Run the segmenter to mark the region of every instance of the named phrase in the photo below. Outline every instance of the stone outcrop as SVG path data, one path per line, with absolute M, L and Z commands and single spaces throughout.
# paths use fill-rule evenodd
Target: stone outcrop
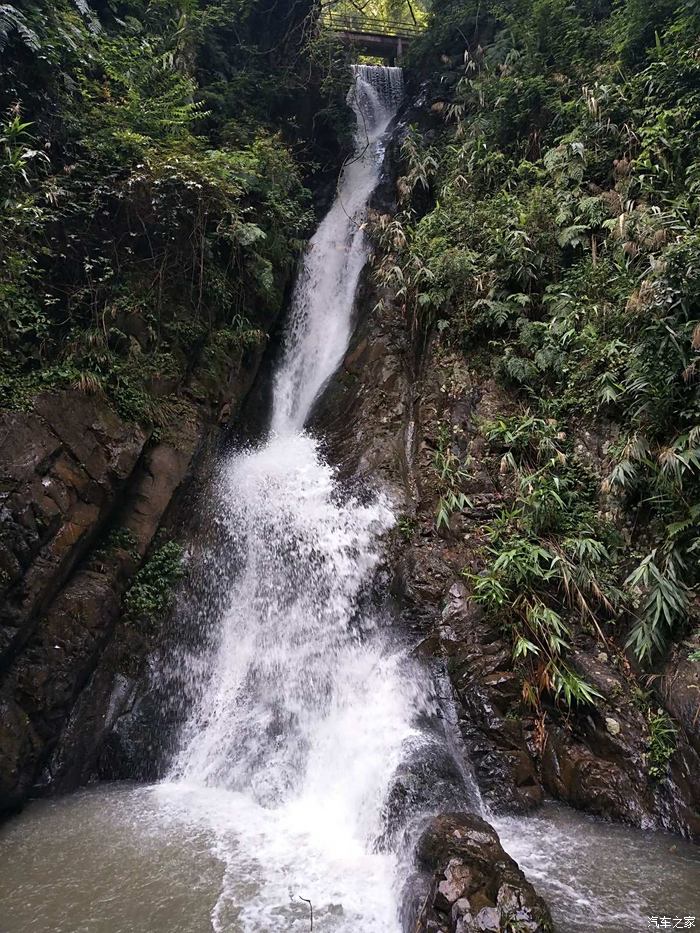
M 700 663 L 690 660 L 691 652 L 700 652 L 700 631 L 696 631 L 691 639 L 675 647 L 663 668 L 660 689 L 666 705 L 673 718 L 680 723 L 694 750 L 700 755 Z
M 447 595 L 439 623 L 439 648 L 445 656 L 451 680 L 459 700 L 461 729 L 483 794 L 492 804 L 514 812 L 528 811 L 542 802 L 543 792 L 530 747 L 529 724 L 523 717 L 512 715 L 519 708 L 521 692 L 520 682 L 512 669 L 510 653 L 499 632 L 485 620 L 482 611 L 469 599 L 464 583 L 454 582 Z
M 0 542 L 0 582 L 3 600 L 0 612 L 0 663 L 6 665 L 34 633 L 38 619 L 100 533 L 122 487 L 134 469 L 146 441 L 146 432 L 123 423 L 114 412 L 96 400 L 75 391 L 38 397 L 32 411 L 4 413 L 0 426 L 0 481 L 2 493 L 2 528 Z
M 258 350 L 247 359 L 237 359 L 228 386 L 217 386 L 213 406 L 202 399 L 189 405 L 190 417 L 157 438 L 148 430 L 123 420 L 102 397 L 70 389 L 38 396 L 29 411 L 9 412 L 0 415 L 0 742 L 0 813 L 19 807 L 29 796 L 70 790 L 92 777 L 114 723 L 133 703 L 156 635 L 145 619 L 138 626 L 124 621 L 123 598 L 135 575 L 156 544 L 175 524 L 182 495 L 215 447 L 220 422 L 235 415 L 252 382 L 262 357 Z
M 418 906 L 411 933 L 495 933 L 516 929 L 522 933 L 550 933 L 553 928 L 548 908 L 513 860 L 505 853 L 494 830 L 482 818 L 466 813 L 445 813 L 432 819 L 418 842 L 417 861 L 427 892 Z
M 2 619 L 5 646 L 0 694 L 3 725 L 0 729 L 0 808 L 17 807 L 30 792 L 45 788 L 53 789 L 58 774 L 62 775 L 61 787 L 75 786 L 89 768 L 104 731 L 94 729 L 91 744 L 82 730 L 64 729 L 86 683 L 95 668 L 119 620 L 123 593 L 146 553 L 200 443 L 201 427 L 182 431 L 177 445 L 147 442 L 147 432 L 125 423 L 100 399 L 69 391 L 38 398 L 31 412 L 7 415 L 2 470 L 5 493 L 3 507 L 3 562 L 7 571 Z M 91 705 L 92 717 L 107 718 L 113 696 Z M 56 766 L 47 769 L 50 753 L 58 757 Z M 109 532 L 119 531 L 115 545 L 110 543 Z

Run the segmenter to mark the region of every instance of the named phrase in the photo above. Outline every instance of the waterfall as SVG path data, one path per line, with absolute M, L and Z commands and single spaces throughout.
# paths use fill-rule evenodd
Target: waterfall
M 387 798 L 393 776 L 410 748 L 423 740 L 413 721 L 421 698 L 413 693 L 405 655 L 385 637 L 385 619 L 366 597 L 380 556 L 379 537 L 395 522 L 388 502 L 379 494 L 360 499 L 343 491 L 304 425 L 314 404 L 348 347 L 357 284 L 369 250 L 362 224 L 382 167 L 384 134 L 401 96 L 401 69 L 356 65 L 349 101 L 357 117 L 356 150 L 343 169 L 335 201 L 310 242 L 294 293 L 287 335 L 275 381 L 270 437 L 260 448 L 236 453 L 224 467 L 220 481 L 221 514 L 230 542 L 215 558 L 223 575 L 236 568 L 210 653 L 191 666 L 199 691 L 170 776 L 159 792 L 191 813 L 209 812 L 218 840 L 217 853 L 226 867 L 222 893 L 211 917 L 215 930 L 259 931 L 308 929 L 308 909 L 302 897 L 313 901 L 315 929 L 353 933 L 389 933 L 399 929 L 395 883 L 396 854 L 380 841 L 385 838 Z
M 314 402 L 328 379 L 335 371 L 347 348 L 352 324 L 352 311 L 360 275 L 368 257 L 368 246 L 363 228 L 368 202 L 378 182 L 384 153 L 383 136 L 403 93 L 402 69 L 355 65 L 348 100 L 356 116 L 355 152 L 344 166 L 334 203 L 311 240 L 294 293 L 283 358 L 275 378 L 272 424 L 273 432 L 297 431 L 302 428 Z
M 266 444 L 234 454 L 223 464 L 214 487 L 216 541 L 199 566 L 201 580 L 180 597 L 197 607 L 179 617 L 189 642 L 173 671 L 162 671 L 164 680 L 183 695 L 189 714 L 169 776 L 157 785 L 100 784 L 67 797 L 36 801 L 0 829 L 0 928 L 7 933 L 75 933 L 100 929 L 121 933 L 175 933 L 397 933 L 414 928 L 412 910 L 428 892 L 410 859 L 427 813 L 480 809 L 496 826 L 504 844 L 553 905 L 558 930 L 581 933 L 594 929 L 642 930 L 650 913 L 697 913 L 698 852 L 680 840 L 599 821 L 559 806 L 548 805 L 534 817 L 494 816 L 483 806 L 468 766 L 447 672 L 419 667 L 371 592 L 381 558 L 381 536 L 395 521 L 389 504 L 379 493 L 354 495 L 341 485 L 303 424 L 346 349 L 358 280 L 368 250 L 361 224 L 380 171 L 383 135 L 400 95 L 401 71 L 357 66 L 350 99 L 358 119 L 357 150 L 340 177 L 337 199 L 312 240 L 294 295 L 288 332 L 276 378 L 271 429 Z M 409 894 L 400 920 L 401 888 Z

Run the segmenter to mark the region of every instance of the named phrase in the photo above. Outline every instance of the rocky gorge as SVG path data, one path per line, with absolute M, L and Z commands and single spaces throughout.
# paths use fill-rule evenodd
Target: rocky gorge
M 361 583 L 349 609 L 335 597 L 360 645 L 375 645 L 378 614 L 406 655 L 384 672 L 389 690 L 370 711 L 382 735 L 382 711 L 424 676 L 411 718 L 391 721 L 412 754 L 393 762 L 372 853 L 409 852 L 400 904 L 403 929 L 418 931 L 564 930 L 560 904 L 553 919 L 538 883 L 518 866 L 499 818 L 536 813 L 546 799 L 643 831 L 662 830 L 696 841 L 700 832 L 700 746 L 694 593 L 689 583 L 687 619 L 668 649 L 643 668 L 616 629 L 611 604 L 574 576 L 560 586 L 588 596 L 579 625 L 564 635 L 566 668 L 590 692 L 563 699 L 551 667 L 525 668 L 507 614 L 477 597 L 499 541 L 493 528 L 508 521 L 524 497 L 518 447 L 493 425 L 512 425 L 531 404 L 476 343 L 472 354 L 444 337 L 446 316 L 425 324 L 414 317 L 407 265 L 401 278 L 386 271 L 403 264 L 402 248 L 439 200 L 422 152 L 438 145 L 450 95 L 418 66 L 389 133 L 383 172 L 362 221 L 373 242 L 371 264 L 357 270 L 359 281 L 346 345 L 303 421 L 324 459 L 301 464 L 304 477 L 326 463 L 333 474 L 336 543 L 356 535 L 350 553 L 375 553 L 353 509 L 376 509 L 383 542 L 369 581 Z M 196 366 L 161 392 L 188 400 L 166 427 L 127 419 L 108 396 L 74 387 L 49 388 L 3 414 L 0 660 L 0 809 L 9 817 L 33 798 L 63 795 L 97 781 L 173 781 L 173 770 L 186 784 L 199 774 L 196 736 L 183 753 L 182 728 L 209 733 L 222 702 L 228 718 L 237 709 L 223 691 L 203 695 L 172 670 L 207 630 L 187 627 L 203 607 L 225 621 L 237 564 L 218 569 L 219 584 L 203 583 L 211 553 L 222 554 L 232 536 L 270 577 L 274 612 L 293 629 L 301 575 L 279 576 L 307 531 L 294 518 L 267 515 L 268 490 L 287 489 L 278 473 L 282 460 L 308 456 L 295 447 L 272 451 L 273 465 L 255 460 L 284 360 L 290 310 L 294 321 L 293 267 L 278 282 L 281 300 L 256 321 L 273 339 L 245 342 L 221 363 L 227 378 L 203 394 Z M 259 761 L 269 753 L 286 782 L 287 744 L 306 748 L 307 687 L 288 709 L 277 697 L 275 679 L 296 683 L 292 666 L 266 671 L 267 656 L 252 659 L 247 683 L 253 712 L 243 708 L 241 733 L 216 732 L 209 749 L 239 749 L 229 786 L 241 788 L 238 768 L 259 794 Z M 583 413 L 563 423 L 542 417 L 537 425 L 559 465 L 584 477 L 595 513 L 627 521 L 599 480 L 611 471 L 620 428 L 611 417 Z M 247 867 L 218 839 L 226 874 L 211 919 L 212 929 L 269 930 L 235 886 Z M 242 516 L 256 518 L 243 545 L 212 505 L 226 458 L 233 458 L 233 526 Z M 368 920 L 348 906 L 346 920 L 334 920 L 333 894 L 319 904 L 322 929 L 392 929 L 378 905 Z M 576 600 L 540 591 L 537 602 L 574 616 Z M 331 642 L 329 656 L 340 650 L 339 671 L 355 671 L 356 647 Z M 548 517 L 540 541 L 558 555 L 557 525 Z M 234 810 L 268 844 L 257 810 Z M 275 531 L 270 552 L 257 552 L 256 527 Z M 529 629 L 524 636 L 537 663 L 546 648 Z M 306 928 L 307 918 L 295 909 L 285 918 L 290 930 Z M 333 552 L 332 564 L 345 587 L 345 556 Z M 642 511 L 635 534 L 650 534 L 654 522 Z M 240 471 L 247 463 L 254 479 L 263 467 L 261 493 Z M 252 742 L 251 733 L 270 737 L 274 755 Z M 240 652 L 247 650 L 247 628 L 232 633 Z M 316 655 L 303 655 L 316 691 Z M 349 726 L 341 716 L 331 740 L 337 743 Z M 251 617 L 269 597 L 264 580 Z M 334 592 L 323 576 L 311 594 Z M 305 500 L 308 488 L 292 486 L 287 495 Z M 375 663 L 385 664 L 394 651 L 382 646 Z M 448 74 L 463 67 L 456 57 L 443 63 Z M 688 856 L 688 889 L 698 871 Z M 474 41 L 469 52 L 477 61 L 484 49 Z M 265 642 L 274 664 L 280 664 L 273 642 Z M 382 517 L 385 500 L 396 522 Z M 492 22 L 478 36 L 488 44 Z M 322 574 L 325 557 L 309 564 Z

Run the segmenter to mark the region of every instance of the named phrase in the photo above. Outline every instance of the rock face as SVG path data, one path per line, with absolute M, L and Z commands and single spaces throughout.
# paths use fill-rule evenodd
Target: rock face
M 3 414 L 0 430 L 4 441 L 0 450 L 0 488 L 2 492 L 2 529 L 0 541 L 0 561 L 3 604 L 0 613 L 0 661 L 6 665 L 30 638 L 40 616 L 100 532 L 126 479 L 132 473 L 147 437 L 139 428 L 125 425 L 112 411 L 91 398 L 72 391 L 39 397 L 32 412 Z
M 690 641 L 675 648 L 664 667 L 662 679 L 661 690 L 669 712 L 681 724 L 694 750 L 700 754 L 700 663 L 689 660 L 689 653 L 700 651 L 700 629 L 694 633 Z
M 104 732 L 97 727 L 88 741 L 85 735 L 64 728 L 120 619 L 122 595 L 149 548 L 164 515 L 189 466 L 199 442 L 199 430 L 183 431 L 178 446 L 148 443 L 147 432 L 123 422 L 102 400 L 69 391 L 38 398 L 31 412 L 6 415 L 2 465 L 3 502 L 2 549 L 4 600 L 1 618 L 3 652 L 0 688 L 0 810 L 16 807 L 32 792 L 59 787 L 72 788 L 89 770 Z M 104 725 L 112 694 L 93 706 L 90 714 Z M 112 547 L 104 542 L 116 528 L 120 536 Z M 54 769 L 48 765 L 51 753 L 58 757 Z
M 462 732 L 484 796 L 495 805 L 516 812 L 527 811 L 540 804 L 543 798 L 543 791 L 529 744 L 528 724 L 523 718 L 512 715 L 520 701 L 520 683 L 511 668 L 510 653 L 499 632 L 485 620 L 481 611 L 469 598 L 464 583 L 454 582 L 448 592 L 439 622 L 439 646 L 446 658 L 451 680 L 460 702 Z
M 19 807 L 28 796 L 71 790 L 91 777 L 115 721 L 134 701 L 140 676 L 156 636 L 145 619 L 143 631 L 123 620 L 122 600 L 136 573 L 166 529 L 176 522 L 181 492 L 215 446 L 219 430 L 216 412 L 203 403 L 191 404 L 192 417 L 168 433 L 167 439 L 155 439 L 147 429 L 126 422 L 100 397 L 69 390 L 38 396 L 29 412 L 7 412 L 0 416 L 0 727 L 0 814 Z M 220 417 L 234 415 L 253 379 L 261 358 L 258 352 L 236 370 L 225 390 L 217 387 Z
M 418 842 L 417 859 L 427 891 L 418 907 L 411 929 L 416 933 L 494 933 L 517 930 L 521 933 L 550 933 L 553 928 L 548 908 L 514 862 L 501 847 L 497 834 L 486 822 L 477 816 L 461 813 L 446 813 L 432 819 Z

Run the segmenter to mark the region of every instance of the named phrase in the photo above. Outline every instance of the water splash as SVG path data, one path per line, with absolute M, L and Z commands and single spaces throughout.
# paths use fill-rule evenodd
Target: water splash
M 303 433 L 274 438 L 262 448 L 237 455 L 223 471 L 221 496 L 230 526 L 236 529 L 232 544 L 242 568 L 234 581 L 211 663 L 207 686 L 188 724 L 183 746 L 174 770 L 182 779 L 239 790 L 249 789 L 260 802 L 274 804 L 300 788 L 314 737 L 338 702 L 338 684 L 377 622 L 367 610 L 357 619 L 358 599 L 379 559 L 377 536 L 394 524 L 387 502 L 379 496 L 367 503 L 339 497 L 331 468 L 322 460 L 316 440 Z

